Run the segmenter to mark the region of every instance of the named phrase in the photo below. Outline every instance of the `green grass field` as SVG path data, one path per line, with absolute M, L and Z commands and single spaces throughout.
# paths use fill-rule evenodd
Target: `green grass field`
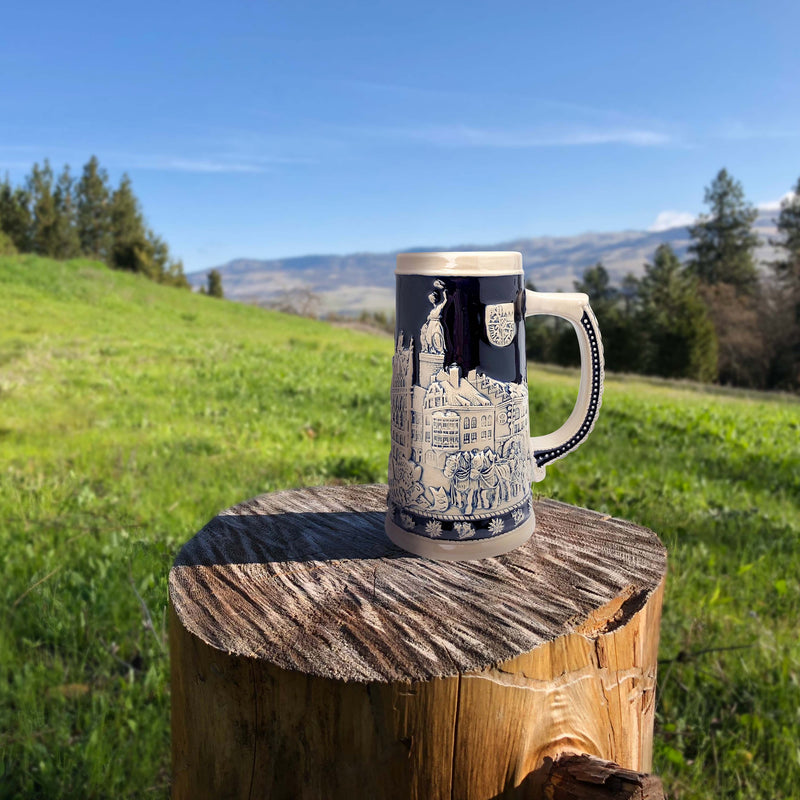
M 388 450 L 391 339 L 172 290 L 86 261 L 60 263 L 20 256 L 0 259 L 3 317 L 0 332 L 0 713 L 0 798 L 100 798 L 167 797 L 169 788 L 169 692 L 165 621 L 167 573 L 178 547 L 219 510 L 260 492 L 306 484 L 385 481 Z M 796 399 L 611 377 L 596 431 L 580 451 L 548 469 L 548 479 L 534 488 L 542 494 L 625 517 L 658 530 L 671 555 L 663 622 L 654 766 L 674 798 L 795 798 L 800 796 L 800 402 Z M 566 417 L 575 396 L 577 378 L 568 371 L 531 369 L 531 409 L 536 433 L 553 428 Z

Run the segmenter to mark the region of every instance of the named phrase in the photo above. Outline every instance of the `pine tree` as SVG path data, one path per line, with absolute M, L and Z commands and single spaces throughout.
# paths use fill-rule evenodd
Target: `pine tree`
M 54 198 L 56 210 L 56 228 L 54 236 L 55 250 L 52 255 L 60 259 L 67 259 L 77 257 L 81 252 L 76 220 L 76 209 L 74 197 L 74 181 L 70 173 L 69 166 L 65 165 L 63 170 L 57 181 L 54 193 Z
M 219 298 L 223 298 L 224 296 L 221 273 L 217 270 L 212 268 L 208 274 L 208 279 L 207 294 L 212 297 Z
M 191 289 L 191 285 L 186 277 L 183 263 L 181 259 L 170 259 L 166 275 L 165 283 L 174 286 L 178 288 Z
M 772 302 L 769 330 L 773 353 L 771 368 L 771 383 L 789 388 L 800 388 L 800 177 L 792 194 L 781 203 L 779 216 L 775 223 L 780 237 L 771 240 L 771 244 L 783 251 L 783 257 L 773 262 L 771 266 L 776 286 L 771 298 Z
M 108 262 L 111 248 L 111 231 L 110 206 L 111 192 L 106 171 L 100 168 L 98 158 L 93 155 L 84 166 L 82 174 L 75 191 L 76 223 L 81 252 L 88 257 Z
M 182 262 L 171 258 L 168 246 L 165 241 L 151 230 L 147 230 L 147 236 L 154 268 L 158 281 L 166 284 L 183 288 L 191 288 L 185 276 Z
M 575 290 L 587 294 L 601 330 L 606 364 L 610 370 L 621 371 L 636 371 L 638 367 L 640 349 L 634 329 L 634 317 L 625 311 L 631 307 L 631 298 L 624 297 L 618 288 L 612 285 L 608 271 L 600 261 L 593 267 L 589 268 L 583 273 L 582 280 L 574 282 Z M 571 363 L 578 362 L 578 351 L 574 331 L 568 330 L 561 335 L 557 349 L 559 363 L 570 363 L 565 356 L 567 352 L 572 353 Z
M 30 197 L 23 187 L 12 187 L 7 173 L 4 180 L 0 185 L 0 228 L 9 238 L 18 252 L 31 252 L 31 238 L 32 218 L 30 210 Z
M 760 241 L 751 227 L 757 216 L 757 212 L 745 199 L 741 184 L 722 168 L 705 192 L 704 202 L 710 206 L 710 214 L 701 216 L 696 224 L 688 227 L 691 239 L 689 267 L 702 283 L 709 285 L 724 283 L 734 286 L 738 294 L 753 294 L 757 288 L 759 277 L 753 253 Z
M 629 272 L 625 276 L 619 293 L 623 303 L 623 315 L 631 317 L 635 314 L 639 301 L 639 279 L 633 274 Z
M 601 261 L 594 266 L 584 271 L 581 281 L 574 281 L 575 291 L 586 293 L 589 297 L 594 311 L 597 316 L 606 315 L 615 307 L 619 296 L 619 290 L 611 285 L 609 273 Z
M 792 194 L 781 203 L 780 212 L 776 224 L 780 237 L 771 241 L 772 245 L 783 250 L 785 254 L 783 258 L 772 263 L 772 268 L 776 277 L 781 284 L 800 292 L 800 177 L 798 179 Z
M 54 194 L 54 176 L 48 160 L 45 158 L 43 168 L 34 163 L 30 176 L 27 181 L 27 189 L 31 199 L 32 221 L 31 243 L 33 252 L 46 256 L 55 257 L 58 249 L 58 214 Z
M 645 264 L 643 277 L 638 281 L 639 322 L 638 327 L 643 354 L 641 366 L 644 372 L 669 377 L 688 378 L 704 381 L 714 381 L 717 370 L 717 344 L 713 325 L 703 302 L 698 295 L 697 280 L 684 269 L 670 245 L 666 242 L 657 248 L 652 264 Z
M 12 252 L 34 252 L 56 258 L 66 259 L 82 255 L 102 260 L 113 267 L 141 273 L 154 280 L 177 287 L 190 288 L 181 260 L 172 259 L 167 243 L 146 226 L 139 202 L 133 192 L 130 178 L 124 174 L 116 191 L 111 192 L 105 170 L 101 169 L 97 158 L 93 155 L 84 166 L 80 180 L 76 183 L 67 164 L 56 181 L 48 160 L 41 167 L 35 163 L 24 187 L 13 187 L 7 174 L 0 184 L 0 241 L 3 255 Z
M 525 318 L 525 331 L 526 355 L 528 360 L 543 363 L 555 361 L 556 357 L 555 348 L 562 329 L 557 327 L 558 318 L 551 315 L 533 315 Z M 532 281 L 526 279 L 525 288 L 535 292 L 536 288 Z
M 144 274 L 153 279 L 158 279 L 159 274 L 158 268 L 153 259 L 153 249 L 147 235 L 147 231 L 139 203 L 132 190 L 132 185 L 128 175 L 124 174 L 117 189 L 113 193 L 110 205 L 111 233 L 110 264 L 113 268 Z

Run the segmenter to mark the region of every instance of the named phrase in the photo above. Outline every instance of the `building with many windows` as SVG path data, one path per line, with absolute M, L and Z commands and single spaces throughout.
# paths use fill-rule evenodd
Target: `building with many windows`
M 524 385 L 499 381 L 472 370 L 464 378 L 460 366 L 454 365 L 444 368 L 444 354 L 422 353 L 419 357 L 419 374 L 417 384 L 413 380 L 413 340 L 406 345 L 402 333 L 398 340 L 393 365 L 392 403 L 392 447 L 403 457 L 423 466 L 434 465 L 442 470 L 446 458 L 450 453 L 490 449 L 498 452 L 512 440 L 529 435 L 527 395 Z

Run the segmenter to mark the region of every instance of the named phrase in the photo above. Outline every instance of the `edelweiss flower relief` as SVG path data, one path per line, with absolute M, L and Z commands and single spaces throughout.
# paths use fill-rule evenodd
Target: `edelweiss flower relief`
M 433 538 L 439 538 L 442 534 L 442 523 L 436 520 L 431 520 L 426 523 L 425 530 L 427 535 Z
M 496 535 L 502 532 L 504 528 L 504 524 L 501 518 L 497 518 L 492 520 L 489 524 L 488 529 L 492 535 Z
M 410 528 L 414 527 L 414 523 L 413 519 L 410 515 L 406 514 L 401 514 L 400 518 L 402 525 L 406 528 Z

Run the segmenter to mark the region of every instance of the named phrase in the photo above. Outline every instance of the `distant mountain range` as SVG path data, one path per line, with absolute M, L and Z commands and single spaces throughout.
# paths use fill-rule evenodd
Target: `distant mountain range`
M 225 295 L 234 300 L 270 306 L 293 292 L 312 293 L 319 298 L 320 313 L 358 314 L 361 310 L 392 310 L 394 306 L 394 270 L 396 253 L 364 253 L 344 255 L 312 255 L 282 259 L 262 260 L 243 258 L 215 267 L 221 273 Z M 661 242 L 669 242 L 682 259 L 690 240 L 687 227 L 676 227 L 659 232 L 635 231 L 588 233 L 566 237 L 523 238 L 499 243 L 409 248 L 409 251 L 512 250 L 521 252 L 527 279 L 532 280 L 537 289 L 545 291 L 570 290 L 586 269 L 601 260 L 618 286 L 627 273 L 642 274 L 644 262 L 652 260 L 655 249 Z M 763 241 L 756 255 L 763 264 L 777 256 L 767 242 L 767 238 L 775 235 L 774 211 L 764 211 L 759 214 L 754 226 Z M 209 268 L 187 275 L 194 288 L 205 284 Z

